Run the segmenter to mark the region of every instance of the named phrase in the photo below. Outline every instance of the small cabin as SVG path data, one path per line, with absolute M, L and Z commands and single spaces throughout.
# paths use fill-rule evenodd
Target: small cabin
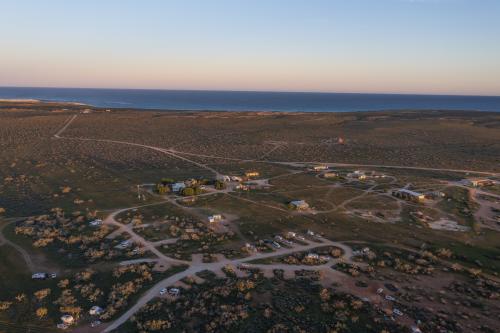
M 309 204 L 303 200 L 293 200 L 295 201 L 291 201 L 290 204 L 294 209 L 301 210 L 305 210 L 309 208 Z

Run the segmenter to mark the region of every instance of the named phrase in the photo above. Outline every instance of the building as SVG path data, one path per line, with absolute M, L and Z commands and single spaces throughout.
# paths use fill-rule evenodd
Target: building
M 327 172 L 323 174 L 323 177 L 326 178 L 335 178 L 339 176 L 338 173 L 334 172 L 330 172 L 332 171 L 328 172 Z
M 306 258 L 310 260 L 317 260 L 319 259 L 319 255 L 315 253 L 311 253 L 307 254 Z
M 303 200 L 293 200 L 295 201 L 291 201 L 290 204 L 294 209 L 300 210 L 304 210 L 309 209 L 309 205 Z
M 216 178 L 216 180 L 223 182 L 229 182 L 231 181 L 231 177 L 226 175 L 218 175 Z
M 239 184 L 235 187 L 238 190 L 247 191 L 251 188 L 247 185 L 243 184 Z
M 172 183 L 171 188 L 172 192 L 181 192 L 186 186 L 184 182 L 182 182 Z
M 355 179 L 361 180 L 365 180 L 367 178 L 366 174 L 363 171 L 357 170 L 352 173 L 350 173 L 349 172 L 348 177 Z
M 394 196 L 405 200 L 419 202 L 424 200 L 425 199 L 425 195 L 421 193 L 413 191 L 406 189 L 400 189 L 392 192 L 393 197 Z
M 494 184 L 494 183 L 492 180 L 483 178 L 473 178 L 469 179 L 464 179 L 462 182 L 466 185 L 476 187 L 486 186 Z
M 249 171 L 245 173 L 245 175 L 247 178 L 254 177 L 258 177 L 260 175 L 259 172 L 255 171 Z
M 222 215 L 218 214 L 215 214 L 210 216 L 209 215 L 208 220 L 211 224 L 212 223 L 218 222 L 222 220 Z
M 328 166 L 324 165 L 317 165 L 313 167 L 313 170 L 316 171 L 321 171 L 328 170 Z

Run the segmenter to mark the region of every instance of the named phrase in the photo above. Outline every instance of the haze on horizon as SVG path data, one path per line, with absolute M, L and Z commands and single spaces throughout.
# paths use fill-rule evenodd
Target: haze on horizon
M 262 1 L 240 0 L 174 0 L 170 1 L 98 0 L 72 1 L 0 0 L 0 86 L 134 88 L 169 89 L 292 91 L 403 93 L 489 95 L 500 95 L 500 0 L 273 0 Z

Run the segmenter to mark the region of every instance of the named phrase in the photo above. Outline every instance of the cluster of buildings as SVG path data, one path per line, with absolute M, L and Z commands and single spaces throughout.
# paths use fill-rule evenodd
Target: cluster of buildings
M 469 186 L 478 187 L 494 185 L 495 182 L 493 180 L 485 178 L 472 178 L 468 179 L 465 179 L 461 181 L 463 185 Z
M 348 173 L 347 176 L 349 178 L 360 180 L 365 180 L 367 178 L 367 174 L 366 176 L 365 172 L 358 170 L 355 171 L 351 173 Z
M 210 223 L 214 223 L 219 222 L 223 220 L 223 218 L 221 214 L 215 214 L 208 217 L 208 222 Z

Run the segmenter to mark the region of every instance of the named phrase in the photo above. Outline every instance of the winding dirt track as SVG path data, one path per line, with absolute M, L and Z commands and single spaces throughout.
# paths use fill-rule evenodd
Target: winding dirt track
M 135 233 L 132 228 L 115 221 L 115 215 L 128 210 L 141 207 L 141 206 L 118 210 L 106 218 L 104 223 L 114 225 L 124 232 L 128 233 L 134 241 L 145 247 L 162 261 L 172 264 L 186 264 L 190 267 L 159 282 L 140 297 L 138 301 L 117 319 L 105 327 L 102 332 L 109 332 L 119 327 L 151 300 L 159 295 L 160 290 L 186 277 L 205 270 L 218 271 L 227 265 L 236 265 L 259 259 L 263 259 L 298 252 L 308 251 L 322 246 L 335 246 L 341 248 L 344 252 L 343 261 L 350 262 L 353 254 L 350 247 L 338 242 L 334 242 L 326 239 L 320 239 L 320 242 L 310 242 L 304 245 L 297 245 L 292 248 L 282 248 L 270 253 L 260 253 L 241 259 L 233 260 L 223 259 L 215 263 L 204 263 L 194 260 L 190 262 L 170 258 L 159 251 L 154 245 Z M 53 137 L 57 139 L 75 140 L 93 142 L 104 142 L 116 144 L 121 144 L 149 149 L 183 160 L 199 167 L 210 171 L 216 175 L 220 175 L 218 171 L 202 163 L 190 159 L 184 156 L 189 156 L 229 160 L 243 162 L 253 162 L 277 164 L 299 167 L 303 167 L 308 164 L 324 164 L 330 166 L 385 168 L 430 171 L 439 171 L 475 174 L 493 176 L 499 176 L 499 173 L 470 170 L 444 169 L 424 167 L 420 167 L 385 165 L 355 164 L 341 163 L 327 163 L 315 161 L 301 162 L 291 162 L 247 159 L 229 158 L 217 156 L 182 152 L 172 149 L 168 149 L 124 141 L 101 139 L 66 137 L 62 136 L 63 133 L 78 116 L 74 114 Z M 274 265 L 255 265 L 262 268 L 300 269 L 314 270 L 314 266 L 299 265 L 291 266 L 278 264 Z
M 151 300 L 159 296 L 160 290 L 172 285 L 180 280 L 184 278 L 206 270 L 217 272 L 228 265 L 235 266 L 255 260 L 269 258 L 299 252 L 309 251 L 319 247 L 330 246 L 340 247 L 344 252 L 343 257 L 337 261 L 352 263 L 353 250 L 350 247 L 342 243 L 332 241 L 322 238 L 318 238 L 319 242 L 311 241 L 304 245 L 296 245 L 291 248 L 282 248 L 269 253 L 258 253 L 245 258 L 232 260 L 224 259 L 214 263 L 203 263 L 198 261 L 184 262 L 190 264 L 186 270 L 175 274 L 157 283 L 140 297 L 139 300 L 117 319 L 105 327 L 102 332 L 109 332 L 117 328 L 123 324 Z M 303 265 L 298 265 L 290 266 L 283 264 L 272 264 L 268 265 L 260 264 L 249 264 L 249 266 L 259 268 L 291 270 L 310 270 L 318 268 L 326 269 L 328 265 L 315 266 Z M 167 261 L 173 259 L 167 257 Z
M 102 139 L 84 138 L 68 137 L 62 136 L 63 133 L 78 116 L 74 114 L 54 136 L 57 139 L 64 139 L 84 141 L 103 142 L 129 145 L 153 150 L 164 153 L 172 157 L 180 159 L 212 172 L 217 176 L 220 176 L 219 172 L 205 164 L 194 161 L 181 155 L 219 159 L 230 160 L 242 162 L 252 162 L 278 164 L 299 167 L 312 164 L 322 164 L 334 167 L 356 167 L 379 168 L 404 169 L 411 170 L 434 171 L 438 171 L 475 174 L 499 177 L 500 173 L 462 169 L 455 169 L 437 168 L 410 166 L 383 165 L 373 164 L 332 163 L 331 162 L 311 161 L 299 161 L 295 162 L 291 161 L 277 161 L 254 159 L 246 159 L 232 158 L 210 155 L 184 152 L 172 149 L 169 149 L 125 141 Z
M 12 242 L 6 238 L 3 234 L 3 229 L 12 222 L 8 222 L 0 226 L 0 246 L 5 245 L 7 245 L 13 247 L 22 257 L 25 262 L 27 267 L 28 267 L 29 271 L 33 273 L 37 271 L 37 270 L 30 256 L 27 251 L 20 246 L 13 242 Z

